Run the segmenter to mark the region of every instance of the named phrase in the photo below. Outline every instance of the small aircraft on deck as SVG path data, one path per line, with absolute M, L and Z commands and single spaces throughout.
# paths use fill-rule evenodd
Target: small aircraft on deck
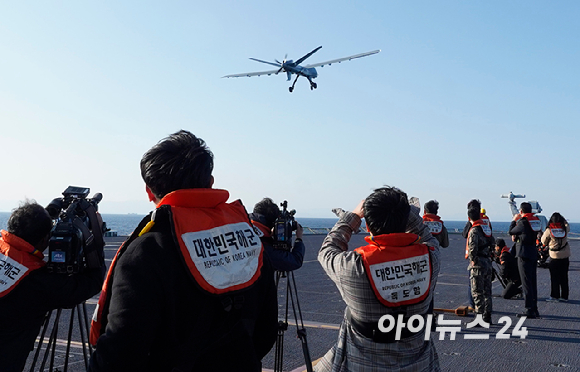
M 325 65 L 330 65 L 334 63 L 338 63 L 375 54 L 380 52 L 380 50 L 376 50 L 351 56 L 314 64 L 303 66 L 299 65 L 320 49 L 323 47 L 320 46 L 302 57 L 295 61 L 291 60 L 287 60 L 287 54 L 282 62 L 275 60 L 275 62 L 270 62 L 261 60 L 254 58 L 250 58 L 251 60 L 275 66 L 279 69 L 276 70 L 236 74 L 223 76 L 223 78 L 242 77 L 247 77 L 265 75 L 269 76 L 273 74 L 277 75 L 281 72 L 286 72 L 287 76 L 287 81 L 290 81 L 292 74 L 296 74 L 296 78 L 288 91 L 293 92 L 296 82 L 300 76 L 307 78 L 310 84 L 311 90 L 316 89 L 318 85 L 311 80 L 314 79 L 319 75 L 314 67 L 322 67 Z

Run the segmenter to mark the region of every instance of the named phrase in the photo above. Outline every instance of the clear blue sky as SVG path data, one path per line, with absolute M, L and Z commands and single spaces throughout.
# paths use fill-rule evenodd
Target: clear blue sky
M 215 154 L 215 187 L 229 189 L 232 198 L 241 198 L 249 209 L 264 196 L 288 201 L 301 217 L 332 217 L 331 207 L 351 209 L 377 186 L 393 185 L 422 200 L 438 199 L 443 219 L 464 220 L 467 201 L 479 197 L 492 219 L 507 221 L 511 216 L 503 192 L 525 193 L 529 199 L 539 200 L 548 216 L 557 210 L 570 220 L 580 222 L 579 178 L 580 60 L 580 3 L 573 1 L 473 1 L 353 2 L 191 1 L 175 2 L 118 1 L 64 2 L 3 2 L 0 6 L 0 132 L 2 155 L 0 211 L 10 211 L 19 201 L 30 197 L 45 205 L 69 184 L 89 187 L 103 194 L 102 213 L 145 213 L 154 206 L 148 202 L 138 168 L 141 155 L 159 140 L 183 127 L 204 139 Z M 268 60 L 300 57 L 321 44 L 323 48 L 305 63 L 314 63 L 381 48 L 381 54 L 318 69 L 318 90 L 310 91 L 306 80 L 299 80 L 292 95 L 284 76 L 220 79 L 223 75 L 270 69 L 248 57 Z

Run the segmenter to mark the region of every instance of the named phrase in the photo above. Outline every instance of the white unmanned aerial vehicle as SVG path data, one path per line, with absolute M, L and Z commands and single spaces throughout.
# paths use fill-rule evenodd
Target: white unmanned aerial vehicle
M 296 61 L 287 60 L 287 55 L 282 62 L 275 60 L 275 63 L 252 58 L 249 59 L 259 62 L 272 65 L 277 67 L 277 70 L 247 73 L 229 75 L 223 76 L 224 78 L 239 77 L 247 77 L 265 75 L 277 74 L 281 72 L 286 72 L 288 81 L 292 80 L 290 75 L 295 74 L 297 75 L 291 87 L 289 87 L 289 91 L 292 92 L 297 80 L 301 76 L 307 78 L 310 83 L 311 90 L 317 88 L 317 84 L 311 81 L 319 75 L 314 67 L 322 67 L 325 65 L 330 65 L 333 63 L 338 63 L 375 54 L 380 52 L 380 50 L 376 50 L 351 56 L 305 66 L 300 66 L 301 63 L 323 47 L 320 46 Z

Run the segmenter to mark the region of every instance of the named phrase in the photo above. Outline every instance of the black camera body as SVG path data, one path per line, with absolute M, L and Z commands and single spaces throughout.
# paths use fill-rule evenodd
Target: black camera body
M 56 220 L 49 242 L 47 267 L 50 272 L 65 274 L 77 273 L 87 268 L 96 268 L 102 266 L 104 241 L 103 236 L 106 227 L 105 223 L 100 223 L 97 216 L 98 204 L 102 198 L 102 194 L 98 193 L 94 195 L 92 199 L 86 199 L 91 189 L 82 187 L 69 186 L 63 193 L 63 197 L 54 199 L 46 208 L 51 217 Z
M 294 217 L 296 210 L 287 211 L 287 201 L 285 201 L 280 204 L 282 208 L 280 215 L 276 220 L 274 224 L 273 243 L 273 247 L 276 249 L 286 250 L 288 251 L 292 249 L 292 232 L 297 230 L 297 223 Z

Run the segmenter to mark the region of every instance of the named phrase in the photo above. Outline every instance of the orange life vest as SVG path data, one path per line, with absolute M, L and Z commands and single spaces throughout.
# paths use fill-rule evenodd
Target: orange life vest
M 560 223 L 550 223 L 549 225 L 551 236 L 555 238 L 565 238 L 567 235 L 565 227 Z
M 405 233 L 394 233 L 382 235 L 364 237 L 369 245 L 354 249 L 362 258 L 366 273 L 377 299 L 386 306 L 395 307 L 419 303 L 425 299 L 429 294 L 431 279 L 431 263 L 428 245 L 416 243 L 419 237 L 415 234 Z
M 439 216 L 434 214 L 429 213 L 425 213 L 422 218 L 423 218 L 424 223 L 428 228 L 430 232 L 433 236 L 437 236 L 438 235 L 442 232 L 443 228 L 443 222 Z
M 207 292 L 218 295 L 246 288 L 253 284 L 260 276 L 263 260 L 263 249 L 259 237 L 251 224 L 245 208 L 239 200 L 226 204 L 229 194 L 226 190 L 210 189 L 188 189 L 173 192 L 165 196 L 158 204 L 157 208 L 167 205 L 171 208 L 172 226 L 177 242 L 187 268 L 199 286 Z M 91 326 L 90 343 L 95 345 L 99 336 L 104 332 L 103 313 L 107 307 L 111 283 L 110 279 L 114 272 L 116 262 L 126 248 L 136 237 L 134 233 L 131 238 L 121 246 L 111 265 L 101 293 Z M 140 236 L 148 232 L 154 225 L 154 211 L 152 219 L 139 234 Z
M 507 253 L 511 254 L 510 252 L 511 248 L 506 245 L 501 249 L 500 256 L 500 264 L 505 264 L 505 260 L 502 260 L 501 258 L 505 252 L 509 252 Z
M 486 221 L 480 219 L 472 223 L 472 225 L 469 231 L 474 227 L 476 226 L 480 226 L 483 232 L 486 237 L 491 237 L 492 235 L 492 231 L 489 225 L 489 219 Z M 468 233 L 468 237 L 466 241 L 465 255 L 465 259 L 468 259 L 469 255 L 469 244 L 468 246 L 469 238 L 469 232 Z
M 31 272 L 42 267 L 46 264 L 43 260 L 44 256 L 43 253 L 37 250 L 29 243 L 19 237 L 2 229 L 0 240 L 0 298 L 11 292 L 21 280 L 27 276 Z
M 531 228 L 534 232 L 538 232 L 541 231 L 541 220 L 536 216 L 532 213 L 525 213 L 519 218 L 521 218 L 525 217 L 529 223 Z
M 267 238 L 272 236 L 272 232 L 270 228 L 269 228 L 265 225 L 257 221 L 251 220 L 252 224 L 256 227 L 258 231 L 256 231 L 259 237 L 265 237 Z

